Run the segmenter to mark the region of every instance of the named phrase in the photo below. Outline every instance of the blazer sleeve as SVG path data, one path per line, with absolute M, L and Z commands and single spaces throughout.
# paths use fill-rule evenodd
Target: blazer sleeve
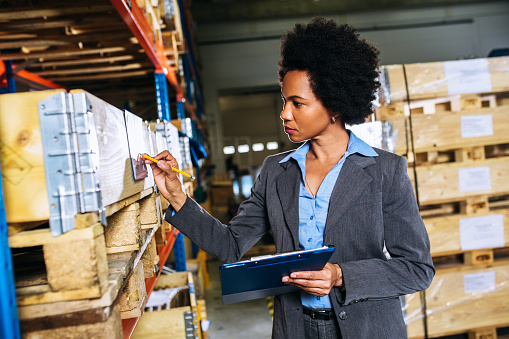
M 406 159 L 399 157 L 393 177 L 384 176 L 382 190 L 382 197 L 383 221 L 385 245 L 391 257 L 389 260 L 381 259 L 371 259 L 339 263 L 343 273 L 344 287 L 342 302 L 344 304 L 372 299 L 387 299 L 424 290 L 429 287 L 435 272 L 430 253 L 430 245 L 428 235 L 419 212 L 412 185 L 407 173 Z
M 178 212 L 173 214 L 170 207 L 166 212 L 165 220 L 191 239 L 197 246 L 221 261 L 227 263 L 238 261 L 269 229 L 269 223 L 267 218 L 265 192 L 269 165 L 267 159 L 262 166 L 260 173 L 256 179 L 251 190 L 251 196 L 239 206 L 238 214 L 231 220 L 228 226 L 223 224 L 207 212 L 197 203 L 192 199 L 188 197 L 184 205 Z

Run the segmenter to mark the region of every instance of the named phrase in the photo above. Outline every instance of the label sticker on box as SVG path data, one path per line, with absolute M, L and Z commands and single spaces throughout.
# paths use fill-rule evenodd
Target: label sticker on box
M 469 274 L 464 274 L 464 293 L 474 293 L 491 292 L 496 290 L 496 286 L 495 273 L 493 270 L 488 272 L 477 273 Z
M 459 186 L 460 192 L 469 192 L 474 191 L 491 190 L 490 166 L 481 166 L 483 167 L 463 168 L 458 170 Z
M 461 116 L 461 128 L 462 138 L 481 137 L 487 136 L 491 136 L 494 134 L 493 129 L 493 119 L 492 115 L 470 115 L 466 116 Z
M 494 215 L 483 216 L 477 217 L 463 218 L 459 221 L 461 248 L 463 250 L 470 250 L 486 248 L 501 247 L 505 247 L 504 227 L 503 214 L 496 214 Z
M 470 60 L 466 60 L 448 61 L 444 62 L 444 67 L 448 91 L 449 95 L 474 93 L 485 92 L 491 92 L 492 90 L 491 79 L 489 71 L 487 59 L 474 59 Z

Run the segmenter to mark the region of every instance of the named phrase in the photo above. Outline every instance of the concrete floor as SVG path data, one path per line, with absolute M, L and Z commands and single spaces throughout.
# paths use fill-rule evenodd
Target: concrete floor
M 219 267 L 221 263 L 217 261 L 208 261 L 208 268 L 210 279 L 210 284 L 206 291 L 206 299 L 207 317 L 211 323 L 208 332 L 208 339 L 233 339 L 237 338 L 246 339 L 269 339 L 271 336 L 272 320 L 268 304 L 269 300 L 265 298 L 238 303 L 222 305 L 219 272 Z

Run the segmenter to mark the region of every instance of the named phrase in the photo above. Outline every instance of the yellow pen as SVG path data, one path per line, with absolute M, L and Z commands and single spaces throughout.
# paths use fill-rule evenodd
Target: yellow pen
M 174 171 L 183 175 L 189 177 L 189 178 L 194 180 L 195 178 L 195 177 L 191 175 L 176 168 L 172 167 L 171 167 L 173 171 Z M 154 163 L 158 163 L 156 162 L 160 161 L 156 159 L 147 155 L 148 154 L 141 154 L 143 157 L 154 162 Z

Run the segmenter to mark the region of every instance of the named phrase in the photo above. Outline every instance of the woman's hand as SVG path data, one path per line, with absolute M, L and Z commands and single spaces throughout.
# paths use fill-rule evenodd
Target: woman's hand
M 296 286 L 309 293 L 316 296 L 321 297 L 329 294 L 332 287 L 336 286 L 338 287 L 343 285 L 342 271 L 339 265 L 328 262 L 322 270 L 318 271 L 304 271 L 291 273 L 289 277 L 287 276 L 282 278 L 282 282 Z
M 178 164 L 175 158 L 166 150 L 153 157 L 155 158 L 153 159 L 160 160 L 156 163 L 146 158 L 145 163 L 151 166 L 156 184 L 163 197 L 167 199 L 170 204 L 176 212 L 183 206 L 188 196 L 183 192 L 181 183 L 176 173 L 170 167 L 178 168 Z

